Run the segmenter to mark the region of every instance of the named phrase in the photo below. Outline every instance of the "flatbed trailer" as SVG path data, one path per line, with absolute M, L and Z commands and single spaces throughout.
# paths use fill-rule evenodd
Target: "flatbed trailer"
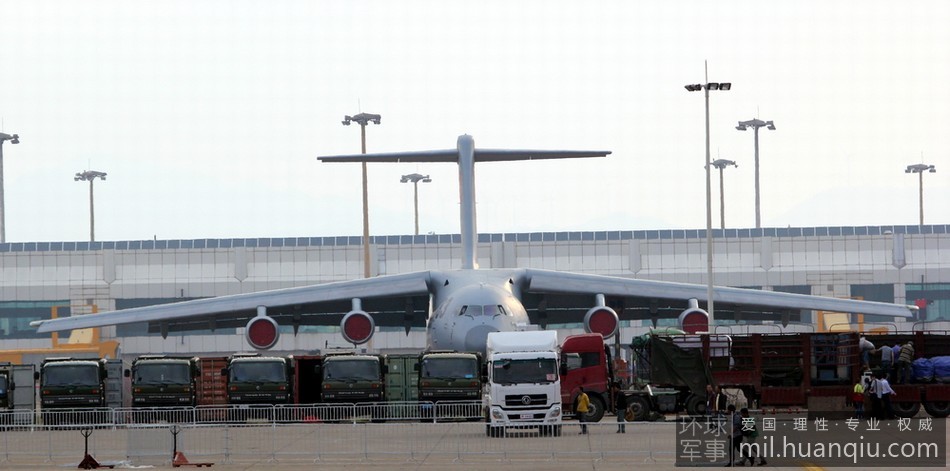
M 855 383 L 860 381 L 864 372 L 859 344 L 861 334 L 854 332 L 829 333 L 808 332 L 804 333 L 727 335 L 719 334 L 691 334 L 655 335 L 633 347 L 638 355 L 639 385 L 626 392 L 638 418 L 645 418 L 650 411 L 705 414 L 705 397 L 700 386 L 712 384 L 724 389 L 741 390 L 751 408 L 807 408 L 813 398 L 849 397 Z M 932 417 L 947 417 L 950 413 L 950 383 L 916 382 L 901 384 L 890 383 L 897 394 L 893 400 L 894 413 L 901 417 L 914 417 L 922 406 Z M 917 359 L 950 355 L 950 336 L 946 332 L 919 331 L 906 333 L 865 334 L 876 347 L 913 340 Z M 871 356 L 870 369 L 880 374 L 880 353 Z

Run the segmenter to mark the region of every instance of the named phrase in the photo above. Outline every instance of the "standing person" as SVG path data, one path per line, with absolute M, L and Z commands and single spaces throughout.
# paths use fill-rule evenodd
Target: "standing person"
M 865 389 L 863 385 L 861 380 L 859 379 L 854 386 L 851 398 L 852 403 L 855 409 L 855 417 L 858 419 L 862 419 L 864 414 L 864 395 Z
M 707 416 L 711 416 L 715 415 L 716 407 L 716 398 L 717 394 L 715 388 L 712 384 L 706 384 L 706 412 Z
M 862 367 L 869 367 L 870 358 L 870 354 L 875 350 L 875 346 L 868 340 L 862 335 L 859 340 L 859 348 L 861 355 Z
M 881 355 L 881 376 L 886 379 L 890 379 L 890 374 L 894 361 L 894 353 L 891 347 L 887 346 L 885 343 L 880 349 Z
M 711 428 L 715 418 L 719 416 L 720 411 L 717 404 L 718 394 L 718 388 L 711 384 L 706 384 L 706 410 L 707 422 Z
M 585 392 L 583 387 L 579 387 L 580 393 L 577 399 L 577 406 L 575 412 L 580 423 L 581 429 L 580 434 L 587 434 L 588 432 L 586 422 L 586 416 L 589 410 L 590 401 L 588 396 Z
M 614 382 L 612 386 L 614 406 L 617 418 L 618 428 L 617 433 L 625 433 L 625 426 L 626 418 L 625 418 L 627 407 L 627 401 L 626 396 L 620 388 L 619 383 Z
M 912 341 L 909 341 L 901 347 L 900 353 L 897 362 L 897 369 L 896 373 L 898 384 L 910 383 L 912 372 L 912 364 L 914 360 L 915 354 L 914 346 Z
M 880 382 L 873 371 L 870 375 L 870 384 L 867 389 L 870 400 L 870 409 L 866 412 L 869 417 L 879 417 L 882 413 L 883 409 L 881 405 L 881 396 L 877 393 L 880 389 Z
M 740 464 L 748 460 L 749 466 L 755 466 L 756 452 L 759 452 L 759 467 L 768 464 L 762 455 L 756 442 L 759 435 L 754 419 L 750 417 L 748 408 L 742 408 L 740 412 L 742 428 L 741 427 L 742 434 L 747 444 L 748 456 L 743 459 L 740 457 Z
M 896 396 L 896 392 L 891 387 L 887 379 L 881 377 L 878 381 L 878 388 L 876 388 L 876 393 L 882 406 L 882 411 L 878 414 L 879 418 L 893 419 L 897 416 L 895 416 L 891 401 L 891 396 Z
M 725 466 L 729 467 L 740 463 L 736 463 L 736 459 L 740 457 L 740 446 L 743 438 L 742 431 L 742 423 L 740 415 L 736 412 L 736 408 L 734 404 L 727 405 L 728 417 L 730 419 L 731 429 L 731 446 L 729 456 L 729 461 Z

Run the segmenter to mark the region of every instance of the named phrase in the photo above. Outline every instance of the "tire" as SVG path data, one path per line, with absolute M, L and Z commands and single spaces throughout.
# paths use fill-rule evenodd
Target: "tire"
M 628 409 L 633 412 L 633 421 L 646 421 L 650 414 L 650 408 L 649 401 L 645 398 L 641 396 L 631 396 L 627 398 L 628 405 Z
M 590 402 L 587 414 L 585 414 L 586 422 L 599 422 L 603 417 L 605 413 L 605 404 L 602 398 L 598 396 L 590 397 Z
M 946 401 L 929 401 L 923 403 L 923 407 L 929 415 L 935 418 L 944 418 L 950 416 L 950 402 Z
M 920 410 L 921 404 L 917 402 L 893 402 L 892 407 L 896 416 L 903 418 L 911 418 L 915 416 Z
M 705 399 L 698 396 L 694 394 L 690 394 L 687 398 L 685 404 L 686 411 L 688 415 L 693 416 L 704 416 L 706 413 L 706 408 Z
M 560 437 L 561 435 L 562 430 L 562 426 L 560 425 L 556 425 L 553 429 L 553 436 L 556 437 Z

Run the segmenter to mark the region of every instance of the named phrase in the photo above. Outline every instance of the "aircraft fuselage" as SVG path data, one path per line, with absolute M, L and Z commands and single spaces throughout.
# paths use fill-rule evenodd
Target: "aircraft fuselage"
M 520 298 L 520 280 L 524 277 L 521 270 L 481 270 L 463 269 L 458 271 L 431 272 L 430 290 L 432 294 L 432 311 L 427 323 L 427 342 L 430 349 L 485 352 L 488 332 L 519 330 L 530 324 L 528 316 Z

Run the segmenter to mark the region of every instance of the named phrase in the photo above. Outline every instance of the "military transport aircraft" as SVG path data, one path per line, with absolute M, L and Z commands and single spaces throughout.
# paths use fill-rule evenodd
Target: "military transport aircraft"
M 476 149 L 471 135 L 459 136 L 456 149 L 429 151 L 349 155 L 318 157 L 322 162 L 451 162 L 459 164 L 461 241 L 463 257 L 461 269 L 425 271 L 202 299 L 34 322 L 40 333 L 119 324 L 149 322 L 149 330 L 166 336 L 169 331 L 197 330 L 245 326 L 245 338 L 252 348 L 269 349 L 278 341 L 279 325 L 293 325 L 295 334 L 299 325 L 340 325 L 343 339 L 356 345 L 369 341 L 378 325 L 403 325 L 408 333 L 412 326 L 426 325 L 428 348 L 484 352 L 488 332 L 522 330 L 531 325 L 545 326 L 556 322 L 582 322 L 586 330 L 609 337 L 617 332 L 620 319 L 679 318 L 679 322 L 693 330 L 708 330 L 708 315 L 698 304 L 707 299 L 707 286 L 525 268 L 479 269 L 476 263 L 475 162 L 592 157 L 605 157 L 610 151 L 563 151 Z M 801 310 L 816 310 L 910 317 L 916 307 L 893 304 L 738 288 L 716 287 L 713 292 L 716 313 L 755 314 L 779 318 Z

